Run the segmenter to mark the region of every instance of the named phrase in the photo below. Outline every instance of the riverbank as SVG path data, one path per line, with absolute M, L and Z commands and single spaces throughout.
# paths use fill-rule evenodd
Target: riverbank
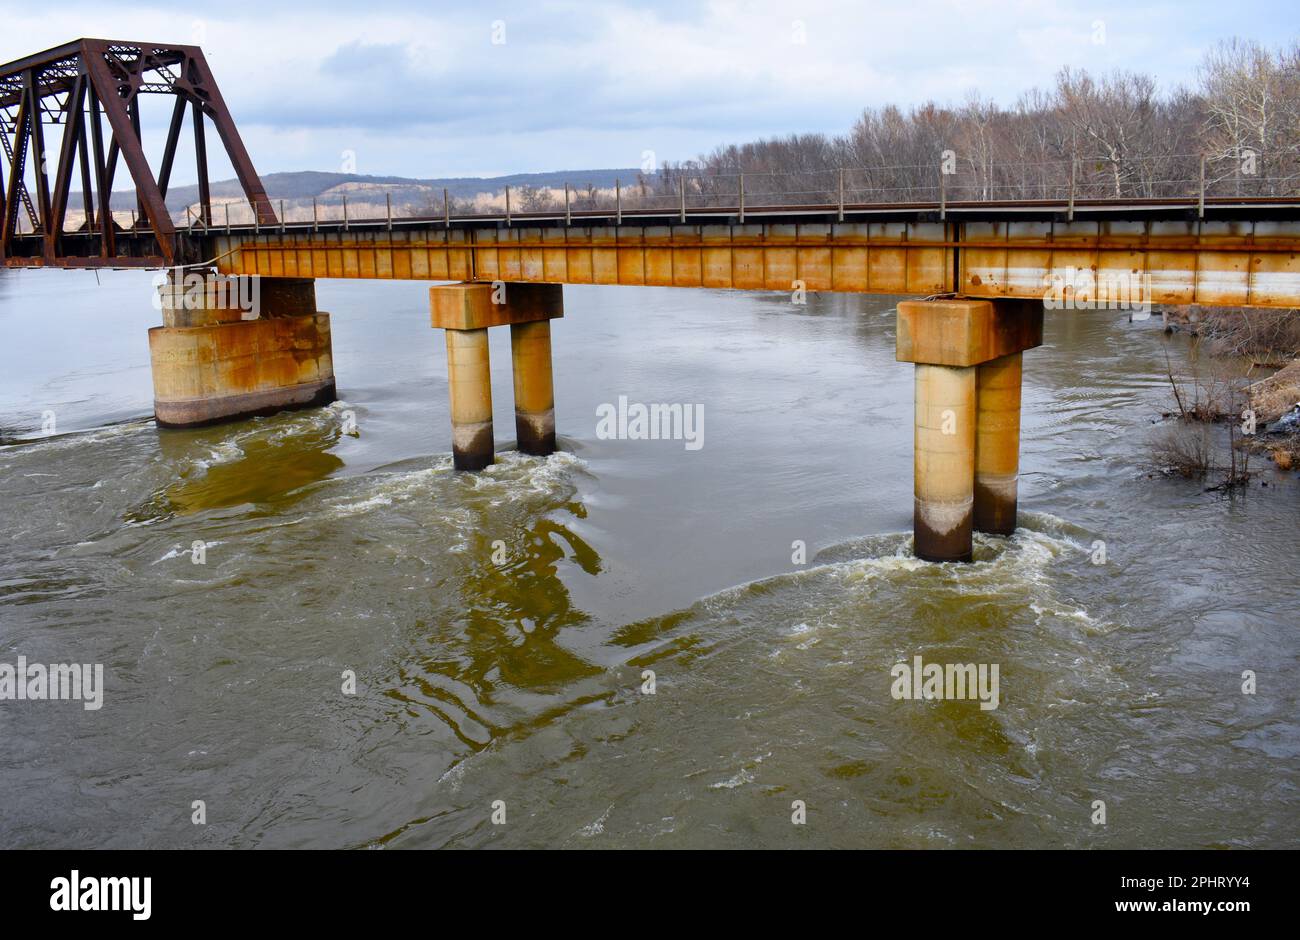
M 1195 307 L 1157 307 L 1167 333 L 1185 333 L 1194 339 L 1194 354 L 1189 360 L 1189 368 L 1176 375 L 1171 367 L 1168 377 L 1176 409 L 1163 415 L 1177 422 L 1155 445 L 1156 456 L 1163 469 L 1185 476 L 1203 476 L 1227 468 L 1223 485 L 1230 488 L 1250 480 L 1249 455 L 1263 456 L 1283 472 L 1300 468 L 1300 311 L 1257 308 L 1204 309 Z M 1212 435 L 1195 429 L 1195 425 L 1220 424 L 1227 428 L 1227 435 Z

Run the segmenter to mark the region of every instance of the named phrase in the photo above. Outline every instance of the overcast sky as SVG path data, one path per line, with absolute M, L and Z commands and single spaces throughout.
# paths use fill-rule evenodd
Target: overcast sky
M 962 101 L 971 88 L 1006 104 L 1031 85 L 1047 86 L 1061 65 L 1149 70 L 1164 87 L 1193 82 L 1203 50 L 1220 38 L 1236 35 L 1276 43 L 1300 36 L 1296 0 L 1219 2 L 912 0 L 837 3 L 818 0 L 679 2 L 401 2 L 397 0 L 224 2 L 216 5 L 65 1 L 57 4 L 1 3 L 0 62 L 84 36 L 202 45 L 259 172 L 343 169 L 344 151 L 355 154 L 355 173 L 434 177 L 639 165 L 648 150 L 660 160 L 690 158 L 719 144 L 793 132 L 844 132 L 865 106 Z M 177 182 L 193 181 L 178 167 Z

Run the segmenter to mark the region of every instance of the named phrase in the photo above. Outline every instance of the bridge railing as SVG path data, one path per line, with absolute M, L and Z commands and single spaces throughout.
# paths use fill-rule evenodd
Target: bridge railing
M 584 215 L 650 212 L 665 214 L 717 210 L 732 214 L 777 208 L 818 208 L 831 211 L 858 206 L 936 206 L 988 202 L 1078 203 L 1103 200 L 1160 199 L 1194 203 L 1203 198 L 1300 197 L 1300 171 L 1294 163 L 1271 162 L 1248 153 L 1213 156 L 1179 155 L 1126 159 L 1098 156 L 1049 162 L 984 164 L 957 160 L 948 163 L 774 171 L 705 171 L 672 167 L 607 186 L 582 183 L 545 187 L 494 187 L 465 196 L 422 185 L 392 186 L 355 184 L 303 199 L 270 199 L 278 220 L 269 228 L 383 224 L 402 225 L 413 219 L 452 219 L 538 217 L 581 219 Z M 213 200 L 210 224 L 190 205 L 172 214 L 178 228 L 202 231 L 258 225 L 247 199 Z M 114 212 L 115 225 L 122 231 L 151 231 L 134 209 Z M 78 231 L 83 219 L 70 209 L 64 231 Z M 16 233 L 25 234 L 20 217 Z
M 1017 201 L 1063 203 L 1108 200 L 1178 200 L 1193 203 L 1202 198 L 1300 197 L 1300 166 L 1295 162 L 1274 164 L 1249 153 L 1211 156 L 1177 154 L 1154 157 L 1090 156 L 1049 162 L 981 164 L 977 161 L 870 167 L 818 168 L 795 171 L 708 171 L 668 168 L 604 187 L 581 183 L 550 187 L 497 187 L 464 199 L 443 195 L 407 209 L 403 214 L 462 218 L 541 215 L 580 217 L 586 213 L 646 212 L 667 213 L 717 209 L 731 212 L 777 208 L 831 208 L 873 205 L 932 205 Z M 330 216 L 338 220 L 342 213 L 336 205 Z

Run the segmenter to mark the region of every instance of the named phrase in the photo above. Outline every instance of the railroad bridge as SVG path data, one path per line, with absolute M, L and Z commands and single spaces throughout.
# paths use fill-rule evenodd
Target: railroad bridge
M 149 331 L 157 422 L 165 426 L 193 426 L 332 401 L 335 393 L 328 314 L 316 309 L 314 282 L 321 277 L 446 281 L 430 288 L 431 324 L 445 332 L 455 467 L 473 471 L 492 463 L 494 450 L 487 330 L 511 328 L 518 447 L 542 456 L 556 448 L 549 320 L 563 315 L 563 284 L 607 284 L 772 291 L 837 291 L 912 296 L 898 304 L 897 358 L 915 366 L 915 552 L 927 560 L 969 560 L 973 530 L 1009 534 L 1016 524 L 1022 352 L 1041 343 L 1044 304 L 1110 301 L 1212 306 L 1300 307 L 1300 199 L 1207 195 L 1205 184 L 1186 198 L 1112 199 L 1059 198 L 997 202 L 948 200 L 900 203 L 846 200 L 844 188 L 811 206 L 746 200 L 743 175 L 734 201 L 689 206 L 684 187 L 677 205 L 577 210 L 570 203 L 549 212 L 511 212 L 508 189 L 504 213 L 466 215 L 445 211 L 420 217 L 347 218 L 288 221 L 267 196 L 203 55 L 195 46 L 83 39 L 0 66 L 0 129 L 5 151 L 0 178 L 0 259 L 12 268 L 146 268 L 168 272 L 160 291 L 163 324 Z M 234 224 L 214 212 L 206 155 L 211 127 L 238 178 L 251 221 Z M 181 135 L 189 123 L 199 200 L 179 224 L 165 206 Z M 141 95 L 173 99 L 158 167 L 144 156 Z M 125 165 L 136 206 L 129 226 L 114 220 L 112 196 L 119 163 Z M 253 310 L 245 286 L 254 277 Z

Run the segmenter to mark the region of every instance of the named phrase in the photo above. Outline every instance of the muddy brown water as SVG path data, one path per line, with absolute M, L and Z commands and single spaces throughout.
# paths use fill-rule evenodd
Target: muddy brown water
M 103 663 L 104 707 L 90 712 L 73 702 L 0 701 L 0 843 L 7 847 L 734 846 L 1001 847 L 1295 846 L 1300 829 L 1296 551 L 1300 504 L 1295 476 L 1266 470 L 1254 488 L 1230 498 L 1146 473 L 1153 419 L 1171 407 L 1164 362 L 1187 363 L 1188 341 L 1113 312 L 1048 313 L 1044 346 L 1025 355 L 1020 531 L 1011 539 L 978 538 L 973 565 L 924 565 L 910 556 L 912 367 L 894 361 L 892 298 L 820 295 L 797 307 L 787 295 L 567 286 L 565 318 L 553 324 L 559 454 L 544 460 L 513 454 L 508 331 L 491 337 L 499 463 L 479 476 L 451 472 L 443 339 L 429 328 L 423 284 L 320 282 L 320 309 L 331 311 L 340 403 L 192 432 L 154 428 L 145 330 L 157 322 L 147 274 L 0 272 L 0 662 Z M 891 666 L 914 659 L 1000 666 L 1000 704 L 893 699 Z M 703 406 L 703 446 L 598 437 L 598 409 L 619 399 Z M 1243 670 L 1256 672 L 1257 694 L 1242 694 Z M 791 561 L 796 539 L 807 543 L 807 564 Z M 791 825 L 793 803 L 806 805 L 807 824 Z M 194 800 L 205 802 L 206 825 L 192 823 Z M 357 675 L 357 695 L 341 691 L 346 670 Z M 1106 802 L 1106 825 L 1093 824 L 1094 801 Z

